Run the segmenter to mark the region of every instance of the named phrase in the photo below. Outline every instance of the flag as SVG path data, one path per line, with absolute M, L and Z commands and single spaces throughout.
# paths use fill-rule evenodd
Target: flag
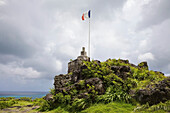
M 90 10 L 88 11 L 83 13 L 82 18 L 82 20 L 87 20 L 85 19 L 90 18 L 91 14 L 90 16 L 91 12 Z

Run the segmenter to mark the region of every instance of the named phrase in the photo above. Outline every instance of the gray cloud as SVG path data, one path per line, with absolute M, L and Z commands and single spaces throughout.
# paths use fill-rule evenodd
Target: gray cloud
M 166 73 L 170 73 L 170 61 L 169 57 L 170 59 L 170 53 L 169 55 L 170 51 L 169 49 L 170 47 L 169 43 L 170 41 L 169 37 L 170 35 L 169 29 L 170 23 L 170 17 L 169 19 L 160 24 L 160 25 L 153 28 L 153 34 L 151 38 L 150 38 L 148 42 L 148 46 L 150 46 L 150 48 L 156 59 L 156 60 L 152 62 L 153 66 L 158 70 L 160 70 Z
M 147 4 L 143 5 L 142 16 L 142 20 L 139 24 L 138 29 L 144 29 L 148 27 L 151 27 L 155 25 L 158 25 L 170 18 L 170 11 L 169 13 L 170 7 L 170 1 L 168 0 L 153 0 L 151 1 Z
M 0 2 L 0 79 L 0 90 L 47 90 L 52 87 L 54 75 L 67 72 L 67 64 L 70 59 L 75 59 L 80 53 L 81 47 L 84 46 L 87 48 L 88 30 L 88 21 L 81 21 L 82 12 L 92 9 L 91 28 L 91 55 L 92 59 L 98 59 L 103 61 L 109 58 L 121 58 L 128 59 L 133 63 L 138 63 L 144 59 L 148 60 L 151 69 L 160 69 L 164 72 L 169 73 L 170 64 L 165 61 L 168 61 L 169 53 L 167 40 L 169 35 L 168 29 L 169 24 L 168 15 L 167 16 L 162 13 L 170 7 L 166 5 L 168 1 L 155 2 L 152 0 L 151 2 L 127 0 L 110 0 L 106 1 L 100 0 L 82 0 L 84 1 L 76 0 L 72 1 L 54 0 L 24 0 L 20 1 L 16 0 L 2 0 L 5 2 Z M 155 17 L 155 21 L 150 21 Z M 158 18 L 159 16 L 163 16 L 162 18 Z M 135 31 L 137 27 L 139 31 Z M 160 38 L 162 36 L 165 41 Z M 142 13 L 146 11 L 148 13 Z M 148 17 L 152 13 L 154 14 Z
M 86 36 L 87 32 L 84 32 L 84 27 L 88 27 L 85 23 L 80 25 L 82 13 L 88 9 L 97 9 L 95 14 L 97 14 L 97 11 L 109 15 L 110 6 L 113 10 L 115 8 L 122 7 L 124 0 L 120 1 L 116 0 L 115 1 L 114 5 L 112 1 L 105 2 L 101 1 L 78 1 L 67 1 L 67 2 L 60 0 L 46 0 L 40 1 L 30 0 L 25 0 L 18 2 L 18 0 L 2 0 L 0 7 L 0 65 L 1 67 L 0 72 L 1 80 L 5 80 L 9 82 L 9 84 L 5 85 L 5 82 L 1 82 L 0 86 L 6 86 L 0 88 L 0 90 L 10 90 L 14 87 L 19 87 L 15 90 L 22 90 L 21 83 L 25 86 L 29 84 L 33 84 L 38 86 L 38 85 L 43 83 L 39 81 L 44 80 L 51 81 L 56 74 L 62 73 L 66 73 L 67 69 L 67 64 L 69 60 L 76 58 L 80 51 L 82 46 L 86 45 Z M 52 83 L 49 87 L 48 81 L 47 84 L 43 84 L 44 88 L 38 90 L 48 90 L 46 85 L 48 84 L 48 88 L 52 86 Z M 29 86 L 22 89 L 26 90 L 30 90 L 33 86 Z M 98 12 L 98 16 L 102 15 Z M 83 34 L 85 36 L 82 38 Z M 18 81 L 23 81 L 19 83 Z M 35 90 L 36 88 L 31 89 Z
M 170 32 L 169 34 L 170 18 L 170 14 L 168 10 L 170 10 L 170 1 L 166 0 L 155 0 L 157 1 L 151 0 L 153 1 L 147 2 L 149 3 L 142 6 L 141 16 L 142 18 L 137 25 L 137 28 L 139 32 L 147 32 L 147 38 L 144 39 L 145 43 L 139 50 L 141 51 L 141 55 L 143 55 L 146 53 L 150 53 L 154 56 L 151 57 L 154 57 L 154 61 L 153 59 L 148 60 L 149 64 L 151 67 L 151 69 L 162 71 L 167 74 L 170 73 L 170 66 L 169 68 L 170 63 L 169 62 L 170 52 L 168 48 L 170 48 L 169 43 L 170 39 L 169 38 Z

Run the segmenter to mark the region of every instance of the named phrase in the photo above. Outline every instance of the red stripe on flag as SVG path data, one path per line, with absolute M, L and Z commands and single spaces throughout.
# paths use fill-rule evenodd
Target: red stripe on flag
M 84 18 L 84 13 L 82 16 L 82 20 L 86 20 Z

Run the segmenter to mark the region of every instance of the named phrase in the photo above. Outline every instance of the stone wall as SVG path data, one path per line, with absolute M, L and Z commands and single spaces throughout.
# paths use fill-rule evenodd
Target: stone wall
M 84 61 L 80 60 L 77 59 L 73 61 L 68 63 L 68 73 L 73 72 L 76 70 L 80 70 L 80 67 L 83 62 Z
M 73 72 L 79 70 L 80 70 L 80 66 L 82 65 L 83 61 L 90 61 L 90 59 L 87 55 L 85 49 L 85 47 L 83 47 L 81 53 L 81 55 L 77 57 L 78 58 L 68 63 L 68 73 Z
M 71 75 L 67 74 L 65 75 L 61 74 L 56 76 L 55 75 L 54 81 L 54 85 L 56 92 L 61 88 L 65 86 L 66 84 L 67 83 L 71 81 Z

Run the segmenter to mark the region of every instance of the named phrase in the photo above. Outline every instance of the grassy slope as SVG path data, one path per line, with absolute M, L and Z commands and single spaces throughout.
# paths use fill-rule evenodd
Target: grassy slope
M 138 106 L 133 106 L 135 105 L 119 102 L 110 102 L 112 103 L 104 104 L 102 103 L 96 104 L 86 109 L 81 111 L 80 113 L 151 113 L 151 112 L 154 113 L 168 113 L 163 110 L 151 111 L 146 111 L 149 109 L 145 109 L 141 111 L 136 111 L 134 112 L 134 109 Z M 50 111 L 44 113 L 70 113 L 66 110 L 65 109 L 67 108 L 63 108 L 59 107 L 55 109 Z
M 85 109 L 87 110 L 82 111 L 82 113 L 131 113 L 135 107 L 136 106 L 134 106 L 130 104 L 123 103 L 117 102 L 111 102 L 113 103 L 106 104 L 102 104 L 102 103 L 94 105 L 89 108 Z
M 79 113 L 131 113 L 135 107 L 136 106 L 134 106 L 130 104 L 123 103 L 117 102 L 111 102 L 113 103 L 105 104 L 102 103 L 96 104 L 90 107 L 85 110 L 84 110 Z M 50 111 L 46 112 L 49 113 L 70 113 L 63 108 L 59 107 L 57 109 Z
M 34 107 L 36 106 L 31 107 L 26 106 L 29 105 L 33 105 L 33 102 L 26 101 L 22 101 L 20 100 L 16 102 L 16 103 L 11 106 L 7 108 L 9 110 L 0 110 L 0 113 L 7 113 L 20 112 L 18 113 L 22 112 L 33 113 L 37 112 L 37 110 L 32 110 L 33 107 Z
M 102 79 L 101 75 L 102 75 L 104 79 L 104 83 L 108 83 L 109 88 L 111 84 L 111 86 L 116 86 L 116 84 L 113 85 L 113 83 L 119 83 L 118 81 L 122 79 L 118 77 L 113 74 L 110 74 L 112 71 L 110 67 L 113 66 L 129 66 L 131 70 L 131 74 L 130 72 L 129 75 L 128 80 L 123 81 L 124 85 L 124 88 L 120 90 L 120 92 L 127 87 L 131 89 L 136 90 L 145 88 L 148 84 L 153 84 L 164 79 L 165 77 L 163 74 L 155 72 L 151 70 L 151 71 L 146 68 L 137 68 L 130 65 L 132 64 L 122 62 L 119 58 L 119 60 L 112 59 L 105 62 L 100 63 L 100 66 L 99 66 L 93 62 L 85 62 L 85 63 L 88 68 L 84 70 L 84 73 L 87 78 L 100 77 L 98 78 Z M 93 105 L 86 109 L 81 111 L 83 113 L 123 113 L 134 112 L 134 109 L 138 106 L 134 106 L 130 104 L 117 102 L 112 102 L 108 104 L 103 104 L 101 103 Z M 62 113 L 67 113 L 66 108 L 59 107 L 55 109 L 50 111 L 49 113 L 58 112 Z M 149 113 L 148 108 L 136 112 L 139 113 L 143 112 L 144 113 Z M 114 92 L 116 94 L 119 96 L 119 91 L 116 90 L 116 92 Z M 159 110 L 160 113 L 164 113 L 166 111 L 163 111 Z M 122 87 L 118 84 L 118 89 Z M 110 81 L 112 77 L 113 78 L 115 79 L 112 81 Z M 159 111 L 151 111 L 156 113 Z M 96 66 L 92 65 L 95 64 Z M 111 92 L 112 95 L 113 93 L 113 92 Z M 133 84 L 135 83 L 136 85 Z M 125 93 L 127 92 L 122 92 Z M 136 87 L 133 87 L 134 86 Z
M 117 60 L 113 59 L 114 60 L 109 60 L 106 62 L 102 62 L 100 67 L 96 63 L 96 67 L 92 64 L 96 62 L 86 62 L 88 67 L 84 72 L 85 76 L 87 76 L 86 80 L 87 79 L 95 77 L 97 77 L 103 80 L 107 89 L 112 89 L 107 91 L 104 95 L 101 102 L 106 102 L 109 98 L 111 103 L 106 104 L 100 103 L 94 101 L 93 103 L 97 103 L 86 109 L 81 111 L 81 113 L 133 113 L 135 108 L 138 107 L 131 104 L 124 103 L 118 102 L 116 101 L 120 101 L 124 100 L 123 96 L 120 94 L 128 94 L 129 89 L 137 90 L 140 89 L 145 88 L 146 85 L 151 84 L 157 83 L 157 82 L 162 80 L 166 77 L 163 74 L 154 72 L 155 71 L 150 71 L 144 68 L 137 68 L 133 67 L 129 64 L 124 64 L 126 63 L 121 62 L 121 60 Z M 43 111 L 47 110 L 46 113 L 70 113 L 67 111 L 69 107 L 71 107 L 75 108 L 74 109 L 74 111 L 78 111 L 79 110 L 75 107 L 79 105 L 79 103 L 75 104 L 75 105 L 74 107 L 73 106 L 75 101 L 74 99 L 71 104 L 71 101 L 69 104 L 63 103 L 66 102 L 70 99 L 76 97 L 77 93 L 72 93 L 71 91 L 70 95 L 66 95 L 67 99 L 65 96 L 61 95 L 55 95 L 56 102 L 62 105 L 58 107 L 54 106 L 53 110 L 50 110 L 51 105 L 53 105 L 52 103 L 48 104 L 45 100 L 41 99 L 34 102 L 30 102 L 19 101 L 18 104 L 14 104 L 14 106 L 23 106 L 33 103 L 31 104 L 36 103 L 36 105 L 40 105 L 43 108 L 48 107 Z M 129 66 L 132 72 L 128 74 L 128 79 L 123 81 L 123 80 L 113 73 L 113 72 L 110 67 L 113 66 Z M 149 112 L 156 113 L 165 113 L 165 111 L 157 110 L 148 111 L 149 108 L 147 107 L 142 110 L 134 112 L 141 113 L 151 113 Z M 92 96 L 97 97 L 96 93 L 91 93 Z M 81 86 L 85 87 L 85 84 L 80 82 Z M 92 89 L 93 89 L 92 85 L 90 87 L 85 90 Z M 169 101 L 166 105 L 166 106 L 170 106 L 170 102 Z M 31 110 L 28 112 L 35 112 L 35 110 Z M 117 95 L 112 99 L 113 95 L 113 94 Z M 83 101 L 81 101 L 88 105 L 89 101 L 86 103 Z M 123 97 L 120 99 L 115 97 Z M 110 96 L 106 95 L 108 94 L 112 96 Z M 119 83 L 123 83 L 123 85 L 121 84 Z
M 134 112 L 134 110 L 137 106 L 130 104 L 129 104 L 122 102 L 112 102 L 107 104 L 101 103 L 95 104 L 90 107 L 86 109 L 81 111 L 80 113 L 151 113 L 149 112 L 156 113 L 166 113 L 165 111 L 161 110 L 152 111 L 148 111 L 148 109 L 142 109 L 144 110 Z M 33 102 L 23 101 L 19 101 L 15 104 L 11 106 L 21 106 L 21 108 L 19 108 L 19 109 L 15 107 L 13 108 L 7 108 L 11 110 L 9 111 L 0 111 L 0 113 L 6 113 L 11 111 L 14 112 L 12 111 L 19 112 L 23 112 L 27 111 L 29 113 L 33 113 L 38 112 L 38 109 L 32 110 L 32 107 L 25 107 L 28 105 L 32 105 L 35 103 Z M 55 109 L 50 111 L 46 111 L 45 113 L 68 113 L 70 112 L 65 109 L 68 109 L 67 106 L 63 107 L 59 106 L 59 107 Z

